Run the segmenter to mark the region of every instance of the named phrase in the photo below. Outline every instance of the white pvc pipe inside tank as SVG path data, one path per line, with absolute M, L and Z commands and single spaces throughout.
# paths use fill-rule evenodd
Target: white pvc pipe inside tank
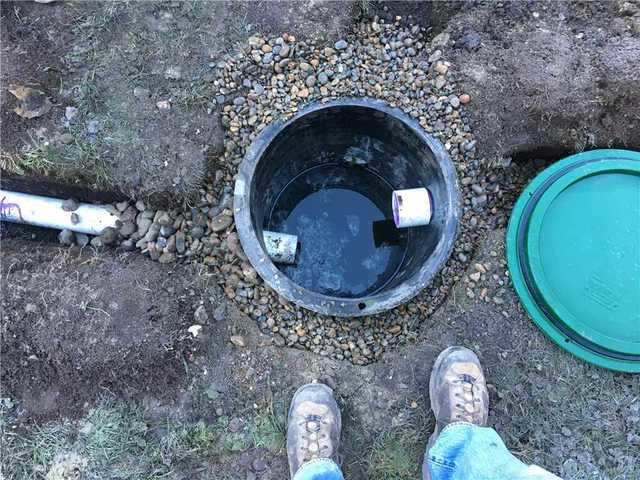
M 110 212 L 105 206 L 80 203 L 78 208 L 72 212 L 63 210 L 62 206 L 65 200 L 4 190 L 0 190 L 0 220 L 62 230 L 67 229 L 72 231 L 94 235 L 99 235 L 106 227 L 116 227 L 118 217 Z M 72 222 L 72 214 L 76 214 L 75 219 L 77 223 Z

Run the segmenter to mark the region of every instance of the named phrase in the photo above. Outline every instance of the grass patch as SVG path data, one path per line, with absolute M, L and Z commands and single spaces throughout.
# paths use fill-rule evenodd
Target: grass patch
M 100 146 L 98 142 L 92 143 L 81 138 L 82 133 L 78 133 L 73 143 L 60 147 L 53 147 L 50 143 L 32 139 L 32 143 L 19 153 L 12 153 L 0 152 L 0 168 L 6 171 L 20 175 L 33 174 L 61 178 L 73 178 L 74 180 L 94 185 L 98 188 L 108 188 L 113 185 L 113 181 L 109 175 L 106 165 L 100 153 Z
M 433 423 L 427 411 L 421 408 L 404 411 L 403 420 L 391 426 L 386 426 L 376 432 L 365 432 L 361 430 L 361 426 L 354 425 L 352 429 L 347 427 L 346 436 L 343 441 L 345 462 L 343 467 L 346 478 L 366 478 L 372 480 L 414 480 L 421 477 L 421 467 L 427 440 L 433 429 Z
M 92 40 L 96 40 L 100 32 L 111 26 L 114 20 L 131 6 L 131 2 L 127 0 L 123 0 L 118 2 L 108 2 L 99 5 L 99 7 L 89 14 L 83 15 L 79 15 L 76 19 L 72 28 L 72 32 L 80 37 L 80 40 L 86 43 Z
M 273 455 L 282 454 L 284 450 L 285 440 L 285 427 L 279 420 L 272 403 L 268 402 L 266 406 L 255 412 L 249 413 L 245 427 L 242 431 L 234 433 L 226 433 L 223 443 L 223 447 L 229 452 L 242 452 L 252 448 L 264 448 Z
M 0 152 L 0 169 L 21 175 L 28 173 L 38 173 L 45 174 L 54 168 L 54 164 L 46 149 L 37 148 L 26 152 L 22 154 L 11 154 L 4 152 Z
M 4 422 L 4 416 L 0 414 L 0 438 L 1 454 L 0 477 L 7 480 L 15 480 L 43 478 L 56 454 L 63 449 L 68 442 L 74 430 L 73 425 L 67 421 L 32 427 L 28 436 L 23 436 L 11 430 Z
M 283 405 L 279 405 L 277 409 L 270 398 L 265 407 L 253 418 L 248 427 L 250 442 L 255 448 L 265 448 L 275 455 L 284 452 L 286 427 L 281 421 L 276 410 L 286 411 Z
M 0 415 L 2 454 L 3 458 L 1 479 L 6 480 L 43 480 L 60 454 L 73 452 L 86 461 L 85 479 L 119 479 L 142 480 L 159 479 L 186 472 L 201 472 L 215 475 L 211 478 L 233 478 L 237 471 L 235 458 L 237 454 L 253 448 L 264 448 L 275 454 L 282 453 L 284 442 L 283 430 L 272 409 L 268 408 L 246 417 L 245 427 L 241 432 L 233 433 L 228 431 L 229 419 L 223 416 L 210 423 L 202 421 L 190 423 L 167 422 L 152 422 L 145 418 L 141 410 L 124 405 L 106 402 L 88 412 L 86 417 L 76 422 L 65 420 L 32 427 L 19 434 L 5 426 L 4 415 Z M 209 466 L 215 470 L 209 472 Z
M 157 472 L 169 473 L 180 466 L 202 459 L 209 459 L 215 461 L 220 461 L 225 451 L 220 446 L 221 438 L 227 427 L 228 421 L 226 417 L 220 417 L 214 424 L 207 424 L 202 421 L 191 424 L 180 424 L 168 422 L 159 427 L 167 430 L 157 443 L 152 442 L 146 454 L 149 458 L 149 463 L 155 466 Z
M 566 478 L 640 479 L 638 472 L 638 448 L 626 439 L 630 432 L 637 431 L 637 424 L 631 423 L 632 411 L 637 401 L 640 383 L 637 377 L 617 373 L 589 365 L 556 348 L 549 349 L 544 343 L 546 339 L 538 334 L 521 336 L 523 344 L 514 344 L 515 353 L 509 361 L 496 364 L 491 371 L 493 382 L 502 397 L 493 407 L 495 415 L 489 419 L 496 422 L 496 428 L 511 451 L 526 463 L 534 463 L 562 476 L 566 474 L 566 463 L 572 463 L 576 466 L 569 469 Z
M 138 457 L 147 453 L 147 443 L 146 439 L 147 425 L 143 420 L 138 412 L 122 407 L 114 407 L 107 405 L 91 410 L 86 420 L 88 432 L 83 440 L 82 438 L 78 449 L 82 455 L 89 459 L 91 465 L 94 470 L 110 473 L 112 478 L 127 478 L 132 474 L 145 469 L 136 469 L 132 462 L 123 462 L 128 457 Z M 114 465 L 122 465 L 116 472 L 111 472 Z M 127 468 L 127 463 L 134 468 Z
M 44 479 L 58 455 L 65 452 L 73 452 L 86 460 L 87 469 L 84 473 L 86 479 L 118 479 L 147 480 L 165 478 L 188 472 L 212 473 L 212 478 L 229 479 L 237 477 L 237 457 L 240 453 L 257 448 L 266 450 L 272 457 L 285 455 L 285 443 L 284 406 L 267 399 L 259 408 L 249 409 L 243 413 L 244 427 L 238 432 L 229 431 L 230 418 L 223 416 L 210 423 L 202 421 L 187 423 L 169 421 L 153 422 L 146 418 L 141 410 L 123 404 L 106 402 L 89 411 L 86 417 L 75 422 L 64 421 L 35 426 L 20 434 L 3 428 L 2 439 L 4 461 L 2 466 L 3 480 Z M 371 442 L 357 439 L 348 443 L 353 445 L 354 452 L 348 452 L 345 469 L 348 474 L 356 471 L 373 480 L 393 480 L 418 478 L 426 437 L 431 430 L 422 414 L 418 411 L 415 417 L 401 425 L 384 431 Z
M 418 432 L 411 428 L 398 427 L 383 433 L 374 442 L 369 459 L 370 478 L 383 480 L 405 480 L 420 478 L 420 467 L 425 446 L 423 439 L 424 433 Z
M 371 0 L 360 0 L 359 5 L 360 20 L 361 19 L 366 19 L 371 13 Z

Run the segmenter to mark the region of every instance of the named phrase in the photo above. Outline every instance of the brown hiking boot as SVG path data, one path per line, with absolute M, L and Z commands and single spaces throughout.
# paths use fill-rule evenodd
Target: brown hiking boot
M 333 391 L 326 385 L 318 383 L 311 383 L 300 387 L 294 395 L 289 412 L 287 430 L 287 450 L 290 469 L 292 479 L 303 464 L 315 459 L 326 458 L 337 462 L 337 454 L 341 430 L 341 414 L 333 395 Z
M 429 385 L 429 393 L 431 405 L 436 419 L 436 428 L 429 442 L 429 449 L 444 427 L 453 422 L 466 422 L 481 426 L 486 426 L 489 408 L 488 399 L 488 393 L 484 375 L 478 358 L 472 351 L 464 347 L 454 346 L 446 349 L 438 356 L 432 370 Z

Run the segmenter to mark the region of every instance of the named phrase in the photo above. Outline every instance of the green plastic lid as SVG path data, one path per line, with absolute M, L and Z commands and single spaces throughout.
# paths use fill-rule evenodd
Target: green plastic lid
M 537 176 L 523 192 L 516 204 L 510 220 L 507 236 L 507 256 L 513 283 L 523 305 L 534 321 L 550 338 L 563 348 L 586 361 L 610 369 L 628 372 L 640 372 L 640 153 L 622 150 L 595 150 L 571 156 L 555 163 Z

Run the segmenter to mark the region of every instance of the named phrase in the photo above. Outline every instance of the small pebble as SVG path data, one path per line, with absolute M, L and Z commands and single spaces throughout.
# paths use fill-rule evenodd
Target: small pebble
M 100 128 L 100 123 L 96 120 L 91 120 L 87 122 L 87 127 L 86 127 L 88 135 L 93 135 L 97 134 Z
M 65 109 L 65 118 L 70 122 L 72 122 L 77 116 L 79 112 L 78 108 L 71 106 L 67 106 Z
M 182 231 L 178 231 L 176 234 L 175 239 L 176 250 L 178 254 L 184 254 L 186 250 L 186 242 L 185 235 Z
M 460 38 L 460 40 L 455 44 L 460 48 L 464 48 L 470 51 L 474 51 L 480 48 L 481 44 L 481 39 L 479 34 L 475 31 L 471 30 Z
M 334 44 L 334 48 L 337 50 L 343 50 L 347 48 L 348 47 L 348 43 L 344 40 L 339 40 Z
M 97 237 L 93 237 L 90 241 L 91 246 L 95 247 L 96 248 L 100 248 L 104 247 L 104 243 L 101 237 L 99 236 L 95 236 Z
M 125 201 L 121 202 L 119 202 L 115 204 L 116 208 L 119 212 L 124 212 L 129 206 L 129 202 Z
M 129 239 L 125 239 L 121 244 L 120 247 L 125 251 L 130 252 L 135 250 L 136 246 L 133 240 Z
M 239 347 L 245 347 L 246 345 L 246 341 L 245 337 L 238 335 L 232 335 L 230 338 L 231 343 L 236 346 Z
M 487 203 L 487 195 L 483 194 L 471 198 L 473 208 L 479 208 L 477 209 L 484 207 Z
M 182 78 L 182 71 L 181 67 L 177 66 L 171 66 L 166 69 L 164 73 L 165 78 L 171 80 L 178 80 Z
M 133 95 L 137 98 L 141 100 L 144 100 L 149 98 L 151 94 L 150 90 L 145 88 L 139 87 L 135 87 L 133 91 Z
M 212 219 L 211 226 L 212 230 L 217 233 L 226 230 L 233 223 L 233 219 L 229 216 L 222 214 Z
M 438 63 L 435 68 L 436 72 L 441 75 L 446 75 L 449 67 L 446 64 L 442 63 Z
M 61 143 L 66 144 L 70 144 L 74 142 L 74 138 L 72 134 L 68 133 L 67 133 L 60 135 L 60 139 Z
M 90 240 L 89 236 L 83 233 L 80 233 L 76 232 L 75 235 L 76 244 L 80 247 L 84 247 L 88 245 L 90 241 Z
M 187 330 L 194 338 L 197 338 L 202 330 L 202 325 L 201 325 L 193 324 L 195 325 L 191 325 Z
M 118 232 L 115 228 L 111 227 L 107 227 L 101 231 L 100 236 L 100 237 L 105 245 L 109 245 L 114 244 L 118 237 Z
M 75 243 L 75 236 L 73 231 L 67 229 L 63 229 L 59 234 L 58 237 L 60 243 L 66 245 L 74 245 Z
M 61 206 L 63 210 L 68 212 L 72 212 L 78 209 L 80 205 L 80 204 L 76 199 L 70 198 L 68 199 L 63 201 Z

